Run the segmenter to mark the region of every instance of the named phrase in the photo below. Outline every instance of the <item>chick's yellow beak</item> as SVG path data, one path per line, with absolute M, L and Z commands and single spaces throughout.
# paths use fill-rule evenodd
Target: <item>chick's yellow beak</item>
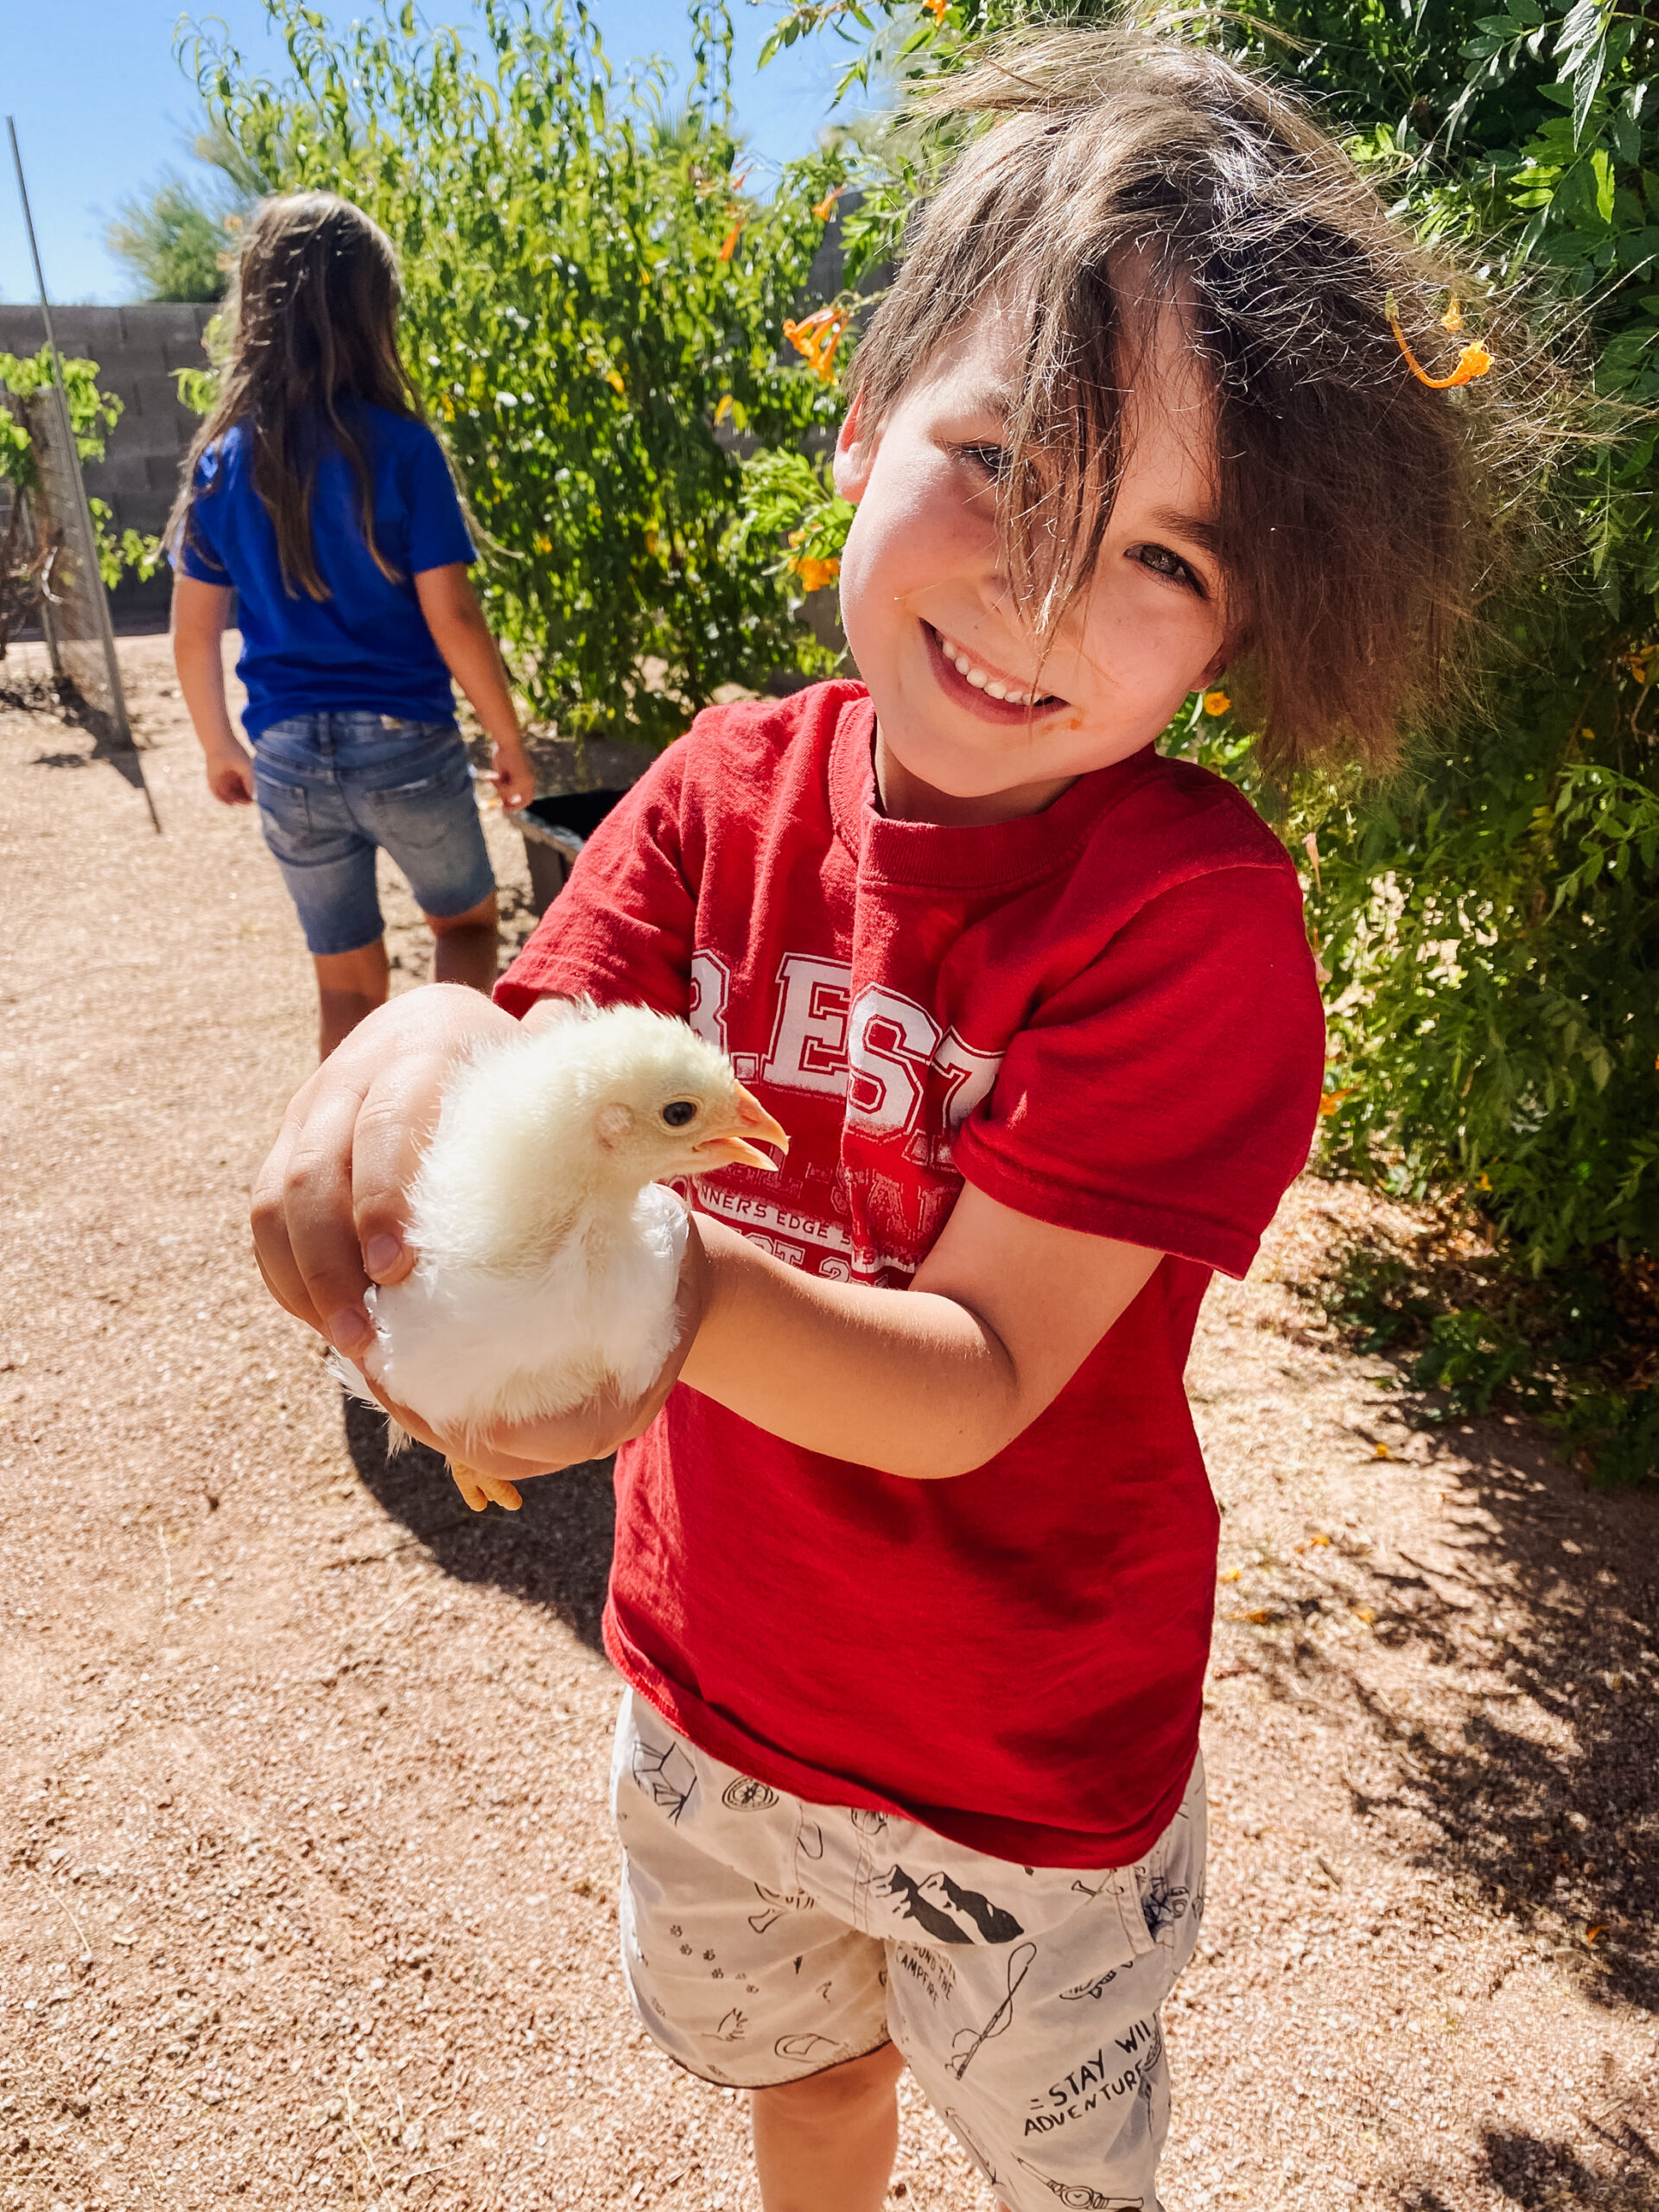
M 776 1173 L 777 1163 L 758 1148 L 756 1140 L 788 1150 L 790 1139 L 779 1122 L 741 1084 L 736 1086 L 736 1113 L 733 1123 L 716 1130 L 694 1148 L 699 1170 L 734 1163 L 747 1164 L 767 1173 Z

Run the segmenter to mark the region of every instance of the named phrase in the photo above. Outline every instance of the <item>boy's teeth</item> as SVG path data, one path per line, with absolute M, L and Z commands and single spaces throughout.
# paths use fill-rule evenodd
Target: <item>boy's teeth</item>
M 1009 687 L 971 663 L 967 655 L 941 634 L 938 640 L 942 652 L 969 683 L 986 692 L 987 696 L 1006 702 L 1022 706 L 1031 704 L 1034 695 Z

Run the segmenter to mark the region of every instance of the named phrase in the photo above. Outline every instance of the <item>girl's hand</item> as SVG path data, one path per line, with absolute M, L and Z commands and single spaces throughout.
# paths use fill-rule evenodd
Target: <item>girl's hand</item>
M 232 806 L 251 804 L 255 798 L 252 760 L 245 750 L 237 744 L 232 749 L 216 750 L 207 754 L 206 765 L 208 785 L 216 801 Z
M 521 743 L 497 741 L 493 747 L 490 779 L 496 785 L 504 808 L 509 811 L 519 810 L 536 797 L 536 773 Z

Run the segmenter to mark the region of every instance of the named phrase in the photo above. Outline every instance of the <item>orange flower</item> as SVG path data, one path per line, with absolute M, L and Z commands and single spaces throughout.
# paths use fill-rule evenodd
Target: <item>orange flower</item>
M 785 319 L 783 327 L 785 339 L 802 355 L 823 383 L 834 380 L 834 356 L 850 318 L 850 308 L 825 306 L 798 322 Z
M 787 564 L 798 575 L 804 589 L 810 593 L 823 589 L 836 582 L 838 576 L 840 563 L 838 558 L 822 559 L 809 556 L 798 556 Z
M 1439 378 L 1429 376 L 1414 357 L 1400 326 L 1394 294 L 1390 291 L 1385 297 L 1384 312 L 1395 340 L 1414 376 L 1428 389 L 1439 391 L 1464 385 L 1489 372 L 1493 365 L 1493 358 L 1478 340 L 1463 348 L 1456 366 L 1449 376 Z M 1457 324 L 1447 322 L 1446 327 L 1461 327 L 1461 313 L 1459 309 Z
M 717 258 L 722 263 L 729 263 L 733 257 L 741 232 L 745 226 L 745 218 L 740 215 L 734 222 L 719 250 Z
M 1204 711 L 1211 716 L 1218 716 L 1228 712 L 1230 707 L 1230 698 L 1224 691 L 1218 689 L 1205 693 L 1202 702 Z
M 828 221 L 836 202 L 846 189 L 846 186 L 842 184 L 833 187 L 821 201 L 813 205 L 811 213 L 821 221 Z
M 942 23 L 948 9 L 949 0 L 922 0 L 923 10 L 932 17 L 936 25 Z
M 1353 1094 L 1355 1086 L 1345 1086 L 1336 1090 L 1322 1093 L 1319 1104 L 1319 1114 L 1323 1117 L 1334 1116 L 1347 1096 Z

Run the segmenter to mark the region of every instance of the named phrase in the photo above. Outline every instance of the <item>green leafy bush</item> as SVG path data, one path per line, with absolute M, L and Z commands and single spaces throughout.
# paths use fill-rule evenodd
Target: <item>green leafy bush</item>
M 729 115 L 731 27 L 721 3 L 694 8 L 692 97 L 682 114 L 666 118 L 660 78 L 617 84 L 585 10 L 554 0 L 480 0 L 470 46 L 453 31 L 423 32 L 413 7 L 389 0 L 342 31 L 298 0 L 267 0 L 285 38 L 293 74 L 280 86 L 251 76 L 228 43 L 196 43 L 197 79 L 217 125 L 252 170 L 282 189 L 329 188 L 358 203 L 389 232 L 404 266 L 403 343 L 479 524 L 487 608 L 533 714 L 570 736 L 604 733 L 667 742 L 722 684 L 762 685 L 773 670 L 830 665 L 802 620 L 803 588 L 764 538 L 739 525 L 740 467 L 721 432 L 792 448 L 833 416 L 833 400 L 779 358 L 783 323 L 798 306 L 826 215 L 813 211 L 841 176 L 832 158 L 804 161 L 768 204 L 746 192 L 743 155 Z
M 54 569 L 63 556 L 62 537 L 29 499 L 40 488 L 40 410 L 52 405 L 52 355 L 45 347 L 28 359 L 0 353 L 0 479 L 10 489 L 5 526 L 0 531 L 0 658 L 18 623 L 35 614 L 52 592 Z M 69 357 L 60 361 L 72 435 L 81 462 L 104 459 L 105 434 L 114 427 L 123 410 L 119 398 L 98 388 L 98 365 L 91 360 Z M 159 543 L 130 529 L 117 535 L 106 502 L 89 499 L 102 581 L 111 588 L 129 569 L 147 578 L 159 563 Z
M 213 302 L 222 298 L 228 283 L 228 264 L 232 242 L 221 215 L 204 203 L 182 179 L 168 176 L 144 200 L 127 202 L 106 233 L 110 251 L 129 266 L 142 299 L 157 302 Z

